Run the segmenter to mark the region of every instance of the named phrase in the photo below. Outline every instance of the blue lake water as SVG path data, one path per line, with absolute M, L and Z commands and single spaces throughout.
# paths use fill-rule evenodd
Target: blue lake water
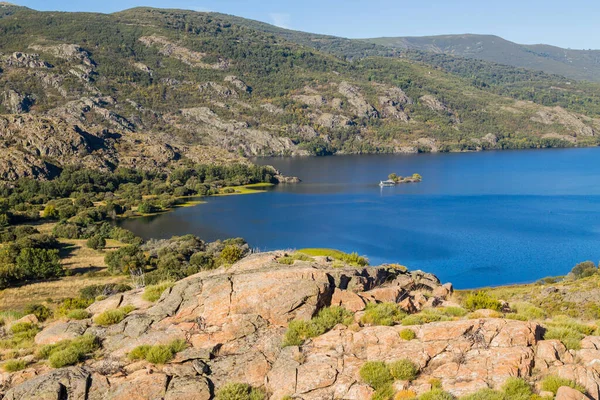
M 207 203 L 154 217 L 124 221 L 121 225 L 146 238 L 162 238 L 192 233 L 206 240 L 243 237 L 254 247 L 264 250 L 312 247 L 331 247 L 368 256 L 372 264 L 394 262 L 433 273 L 461 288 L 529 282 L 545 277 L 565 274 L 578 262 L 586 260 L 599 261 L 600 255 L 600 148 L 446 154 L 337 156 L 317 158 L 282 158 L 260 159 L 256 162 L 273 165 L 286 174 L 300 177 L 304 181 L 297 185 L 280 185 L 272 190 L 256 195 L 207 198 Z M 391 172 L 406 176 L 416 172 L 423 176 L 423 182 L 381 189 L 377 184 Z

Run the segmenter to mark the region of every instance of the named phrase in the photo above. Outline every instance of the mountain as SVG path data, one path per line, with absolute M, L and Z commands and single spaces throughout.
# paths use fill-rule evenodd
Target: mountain
M 543 44 L 531 45 L 518 44 L 493 35 L 482 35 L 466 34 L 461 35 L 426 36 L 422 37 L 388 37 L 368 39 L 365 42 L 400 50 L 416 50 L 434 53 L 441 53 L 461 57 L 478 59 L 512 66 L 542 71 L 552 74 L 557 74 L 573 79 L 600 82 L 600 50 L 573 50 Z
M 265 24 L 225 15 L 178 10 L 138 8 L 112 14 L 44 12 L 3 4 L 0 12 L 0 179 L 11 180 L 26 176 L 50 178 L 68 164 L 108 170 L 120 167 L 167 170 L 182 163 L 225 163 L 256 155 L 315 155 L 353 153 L 454 151 L 598 145 L 600 129 L 600 85 L 572 82 L 562 77 L 474 60 L 420 52 L 400 52 L 375 44 L 284 30 Z

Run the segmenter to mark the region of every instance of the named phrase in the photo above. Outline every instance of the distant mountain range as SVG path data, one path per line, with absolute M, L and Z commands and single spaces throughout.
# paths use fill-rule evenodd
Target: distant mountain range
M 461 35 L 426 36 L 422 37 L 389 37 L 370 39 L 364 41 L 395 49 L 405 50 L 409 49 L 483 60 L 518 67 L 538 70 L 580 80 L 600 81 L 600 50 L 572 50 L 544 44 L 530 45 L 518 44 L 493 35 L 482 35 L 467 34 Z

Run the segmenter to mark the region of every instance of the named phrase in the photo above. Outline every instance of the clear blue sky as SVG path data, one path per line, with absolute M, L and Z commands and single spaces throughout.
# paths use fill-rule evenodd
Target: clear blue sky
M 102 0 L 98 1 L 64 0 L 13 0 L 13 2 L 39 10 L 90 11 L 110 13 L 137 6 L 190 9 L 200 11 L 215 11 L 254 19 L 297 30 L 355 38 L 387 36 L 413 36 L 467 33 L 494 34 L 519 43 L 527 44 L 542 43 L 581 49 L 600 49 L 600 2 L 596 0 L 411 0 L 407 1 L 391 0 L 222 0 L 175 0 L 169 1 L 147 0 Z

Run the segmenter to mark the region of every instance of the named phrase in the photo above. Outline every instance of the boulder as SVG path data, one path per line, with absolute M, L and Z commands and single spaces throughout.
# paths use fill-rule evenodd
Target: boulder
M 555 400 L 589 400 L 589 397 L 574 389 L 567 386 L 563 386 L 558 389 L 556 395 Z

